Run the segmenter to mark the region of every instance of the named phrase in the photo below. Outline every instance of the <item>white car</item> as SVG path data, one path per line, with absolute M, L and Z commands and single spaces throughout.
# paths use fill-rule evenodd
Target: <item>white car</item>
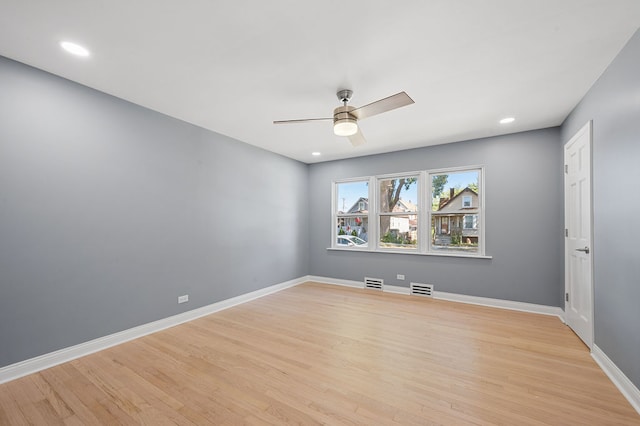
M 350 235 L 337 235 L 337 246 L 342 247 L 365 247 L 369 244 L 366 241 L 359 237 Z

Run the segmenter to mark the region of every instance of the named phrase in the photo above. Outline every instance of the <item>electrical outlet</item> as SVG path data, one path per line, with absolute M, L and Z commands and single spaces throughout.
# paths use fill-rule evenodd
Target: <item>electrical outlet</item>
M 178 302 L 179 304 L 188 302 L 189 298 L 188 293 L 187 295 L 183 295 L 178 297 Z
M 397 274 L 397 280 L 404 280 L 405 278 L 406 277 L 402 274 Z

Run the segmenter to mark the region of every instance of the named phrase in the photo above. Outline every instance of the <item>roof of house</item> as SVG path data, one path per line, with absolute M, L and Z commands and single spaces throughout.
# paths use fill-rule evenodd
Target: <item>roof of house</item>
M 352 206 L 347 212 L 348 213 L 360 213 L 360 212 L 364 213 L 368 212 L 368 198 L 364 197 L 360 197 Z M 361 209 L 358 208 L 361 201 L 365 201 L 365 208 L 361 210 Z
M 465 193 L 469 193 L 469 192 L 478 197 L 478 193 L 472 189 L 468 187 L 466 187 L 461 191 L 457 194 L 450 198 L 443 201 L 441 198 L 441 202 L 437 211 L 441 211 L 444 208 L 452 203 L 452 201 L 456 199 Z M 477 206 L 473 206 L 472 208 L 477 208 Z
M 394 211 L 402 211 L 413 212 L 418 210 L 417 205 L 411 202 L 412 201 L 407 201 L 400 198 L 397 203 L 394 207 Z M 402 210 L 398 209 L 398 210 L 395 208 L 401 208 Z M 403 207 L 398 207 L 401 206 Z

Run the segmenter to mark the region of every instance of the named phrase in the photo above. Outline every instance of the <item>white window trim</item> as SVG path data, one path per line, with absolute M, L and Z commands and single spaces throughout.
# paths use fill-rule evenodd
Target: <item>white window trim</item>
M 468 195 L 464 195 L 460 198 L 462 198 L 462 208 L 469 208 L 473 207 L 472 202 L 472 196 Z M 465 200 L 468 200 L 469 202 L 469 206 L 465 205 Z
M 480 258 L 491 259 L 492 257 L 486 254 L 485 247 L 485 191 L 485 167 L 481 165 L 471 165 L 467 166 L 454 167 L 369 176 L 333 180 L 331 190 L 331 206 L 332 210 L 331 219 L 331 244 L 328 250 L 349 251 L 363 251 L 367 252 L 469 258 Z M 432 215 L 431 209 L 432 175 L 470 171 L 479 170 L 479 185 L 477 223 L 480 228 L 478 234 L 479 241 L 477 253 L 448 252 L 433 249 L 430 236 Z M 379 238 L 379 215 L 397 215 L 401 213 L 380 213 L 378 202 L 378 181 L 411 176 L 418 176 L 418 210 L 415 214 L 418 221 L 418 241 L 417 248 L 411 248 L 401 249 L 380 247 Z M 368 214 L 338 214 L 336 208 L 337 184 L 368 181 Z M 369 226 L 367 231 L 368 241 L 368 247 L 337 247 L 337 217 L 359 217 L 366 216 Z M 413 212 L 403 214 L 413 215 Z

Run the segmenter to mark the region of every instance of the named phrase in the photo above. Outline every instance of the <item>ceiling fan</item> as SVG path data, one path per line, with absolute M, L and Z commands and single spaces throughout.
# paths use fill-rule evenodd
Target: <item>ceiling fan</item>
M 333 120 L 334 126 L 334 133 L 339 136 L 347 136 L 354 147 L 366 142 L 364 137 L 357 124 L 359 120 L 415 103 L 404 91 L 396 94 L 373 102 L 358 108 L 348 105 L 353 93 L 352 90 L 344 89 L 338 91 L 336 95 L 343 105 L 334 109 L 333 118 L 317 118 L 305 119 L 283 120 L 274 121 L 273 124 L 286 124 Z

